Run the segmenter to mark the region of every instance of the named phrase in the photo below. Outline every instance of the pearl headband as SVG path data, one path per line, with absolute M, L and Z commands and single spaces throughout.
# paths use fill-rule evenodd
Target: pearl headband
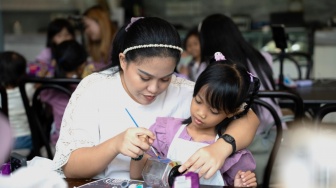
M 182 54 L 183 50 L 181 47 L 180 47 L 172 45 L 162 44 L 149 44 L 145 45 L 139 45 L 127 48 L 122 52 L 125 54 L 129 51 L 136 49 L 145 48 L 156 47 L 169 48 L 179 50 Z

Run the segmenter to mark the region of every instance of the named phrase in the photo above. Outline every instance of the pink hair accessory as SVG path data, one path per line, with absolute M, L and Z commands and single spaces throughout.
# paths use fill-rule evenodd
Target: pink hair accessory
M 214 55 L 215 60 L 218 61 L 222 60 L 226 60 L 224 56 L 221 52 L 216 52 Z
M 250 76 L 250 81 L 253 82 L 253 77 L 255 77 L 253 74 L 247 71 L 247 72 Z
M 135 22 L 140 19 L 143 19 L 145 17 L 132 17 L 131 20 L 131 22 L 126 26 L 125 31 L 127 32 L 129 28 L 130 26 L 131 28 L 131 25 Z

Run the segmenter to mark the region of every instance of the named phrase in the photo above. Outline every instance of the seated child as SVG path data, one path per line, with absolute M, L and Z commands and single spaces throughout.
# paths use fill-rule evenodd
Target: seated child
M 23 102 L 21 96 L 19 88 L 19 83 L 22 78 L 26 76 L 26 69 L 27 63 L 25 58 L 20 54 L 16 52 L 10 51 L 0 52 L 0 82 L 6 89 L 7 94 L 8 98 L 8 113 L 10 125 L 12 129 L 15 140 L 13 149 L 32 149 L 32 144 L 31 133 L 28 120 Z M 26 89 L 29 101 L 31 101 L 33 94 L 35 90 L 33 84 L 27 84 Z
M 247 113 L 253 102 L 253 96 L 259 91 L 259 80 L 251 75 L 240 63 L 236 64 L 226 61 L 224 56 L 219 51 L 215 55 L 215 60 L 200 75 L 195 84 L 193 98 L 190 109 L 191 117 L 185 120 L 171 117 L 158 117 L 155 124 L 149 128 L 156 136 L 152 146 L 156 149 L 159 155 L 183 163 L 200 148 L 212 143 L 221 138 L 222 134 L 230 122 L 234 119 L 239 118 Z M 243 186 L 256 186 L 256 181 L 255 174 L 251 172 L 256 168 L 255 161 L 250 151 L 244 149 L 235 152 L 227 159 L 221 169 L 209 179 L 200 178 L 200 184 L 211 185 L 226 185 L 238 187 Z M 147 151 L 142 159 L 138 161 L 131 160 L 130 173 L 131 179 L 141 179 L 141 173 L 146 161 L 150 157 L 156 157 L 152 151 Z M 248 99 L 247 104 L 244 102 Z
M 55 78 L 81 78 L 82 73 L 85 66 L 87 55 L 83 46 L 74 40 L 69 40 L 63 42 L 55 47 L 55 58 L 56 62 L 55 73 Z M 51 134 L 51 142 L 54 146 L 58 139 L 59 135 L 60 127 L 64 111 L 68 103 L 69 99 L 68 95 L 60 91 L 52 89 L 48 89 L 41 92 L 41 101 L 42 101 L 48 104 L 52 107 L 53 115 L 54 119 L 55 127 Z M 72 85 L 71 86 L 67 86 L 71 91 L 75 91 L 76 86 Z

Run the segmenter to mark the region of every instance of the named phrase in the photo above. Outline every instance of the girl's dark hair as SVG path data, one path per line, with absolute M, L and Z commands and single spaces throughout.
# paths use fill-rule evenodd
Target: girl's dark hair
M 85 63 L 88 55 L 87 54 L 84 47 L 75 40 L 68 40 L 70 41 L 65 41 L 56 46 L 54 52 L 54 57 L 56 61 L 56 65 L 55 76 L 57 78 L 65 78 L 66 72 L 70 72 L 75 70 L 84 63 Z
M 47 36 L 47 42 L 46 46 L 50 48 L 52 48 L 54 45 L 53 41 L 53 37 L 58 33 L 64 28 L 66 28 L 68 31 L 73 37 L 75 40 L 75 32 L 74 28 L 71 24 L 67 19 L 59 18 L 57 18 L 49 23 L 48 27 Z
M 142 18 L 134 22 L 125 31 L 126 25 L 120 28 L 115 37 L 113 43 L 111 59 L 112 57 L 112 63 L 110 67 L 114 66 L 118 66 L 120 71 L 119 53 L 121 53 L 127 48 L 139 45 L 154 44 L 163 44 L 172 45 L 180 47 L 181 45 L 181 40 L 179 34 L 172 24 L 160 18 L 154 17 L 145 17 L 147 18 Z M 177 63 L 181 56 L 181 52 L 175 49 L 158 47 L 153 47 L 149 48 L 144 48 L 132 50 L 126 53 L 126 61 L 134 61 L 140 57 L 173 57 Z
M 5 87 L 16 87 L 18 86 L 20 81 L 26 74 L 26 70 L 27 62 L 25 58 L 20 54 L 16 52 L 11 51 L 7 51 L 5 52 L 1 52 L 0 55 L 0 83 Z
M 210 60 L 213 61 L 200 75 L 196 81 L 193 96 L 194 98 L 204 86 L 206 95 L 205 98 L 206 102 L 213 108 L 223 111 L 227 114 L 235 114 L 234 116 L 225 119 L 220 123 L 216 127 L 216 131 L 220 136 L 232 120 L 237 119 L 246 114 L 250 108 L 253 102 L 254 97 L 258 93 L 259 89 L 259 79 L 250 75 L 247 70 L 242 64 L 238 63 L 233 63 L 233 61 L 225 60 L 218 61 Z M 241 112 L 237 113 L 244 102 L 248 103 Z M 191 123 L 191 117 L 183 122 L 184 123 Z
M 242 64 L 248 69 L 248 61 L 249 61 L 259 77 L 261 83 L 265 90 L 274 90 L 275 86 L 272 69 L 271 67 L 262 54 L 249 43 L 246 41 L 236 25 L 232 20 L 232 19 L 222 14 L 214 14 L 207 17 L 203 20 L 201 24 L 200 33 L 201 51 L 202 61 L 206 61 L 213 56 L 214 52 L 220 51 L 224 54 L 226 58 Z M 272 83 L 270 88 L 267 82 Z

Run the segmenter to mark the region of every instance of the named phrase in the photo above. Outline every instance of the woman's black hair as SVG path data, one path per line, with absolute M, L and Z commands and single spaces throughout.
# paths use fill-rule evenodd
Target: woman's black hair
M 49 23 L 47 33 L 47 40 L 46 47 L 53 48 L 53 47 L 55 44 L 53 42 L 53 37 L 58 33 L 64 28 L 68 29 L 67 30 L 73 37 L 75 40 L 75 30 L 73 26 L 67 19 L 61 18 L 57 18 Z
M 255 96 L 259 90 L 259 79 L 255 77 L 250 75 L 247 70 L 243 65 L 239 63 L 235 63 L 229 60 L 224 60 L 218 61 L 210 60 L 213 61 L 209 65 L 200 75 L 196 81 L 193 96 L 194 98 L 203 87 L 204 87 L 206 95 L 205 98 L 206 102 L 213 108 L 218 110 L 223 111 L 227 114 L 235 114 L 234 116 L 225 119 L 220 123 L 216 127 L 216 131 L 220 136 L 231 121 L 239 118 L 246 114 L 250 108 L 253 102 Z M 191 117 L 183 122 L 187 124 L 191 123 Z M 246 102 L 243 111 L 238 112 L 242 106 Z
M 251 64 L 251 68 L 252 66 L 259 78 L 261 83 L 265 90 L 275 90 L 275 83 L 273 79 L 273 73 L 272 68 L 261 53 L 250 44 L 245 39 L 235 23 L 234 23 L 232 19 L 222 14 L 212 14 L 205 18 L 202 22 L 200 28 L 200 33 L 201 51 L 202 61 L 208 61 L 212 57 L 215 52 L 220 51 L 224 54 L 226 58 L 230 59 L 236 62 L 239 62 L 249 69 L 248 64 L 248 60 Z M 269 87 L 268 81 L 271 85 Z
M 130 25 L 126 25 L 120 28 L 115 37 L 113 41 L 112 52 L 111 56 L 112 64 L 108 67 L 118 66 L 120 71 L 119 53 L 121 53 L 127 48 L 136 46 L 140 45 L 155 44 L 163 44 L 176 46 L 181 47 L 181 40 L 179 34 L 173 25 L 166 21 L 160 18 L 154 17 L 146 17 L 138 20 L 134 22 Z M 148 48 L 142 48 L 129 51 L 126 54 L 126 61 L 134 61 L 140 57 L 173 57 L 177 63 L 181 56 L 181 52 L 175 49 L 162 47 L 152 47 Z M 127 32 L 125 29 L 127 26 Z
M 54 52 L 54 57 L 56 61 L 56 65 L 55 76 L 57 78 L 65 78 L 67 72 L 70 72 L 75 70 L 84 63 L 85 63 L 88 56 L 86 51 L 84 47 L 75 40 L 68 40 L 70 41 L 65 41 L 56 46 Z
M 16 52 L 12 51 L 6 51 L 0 53 L 0 82 L 3 86 L 8 87 L 16 87 L 18 86 L 21 79 L 25 76 L 26 76 L 26 70 L 27 62 L 25 58 L 20 54 Z

